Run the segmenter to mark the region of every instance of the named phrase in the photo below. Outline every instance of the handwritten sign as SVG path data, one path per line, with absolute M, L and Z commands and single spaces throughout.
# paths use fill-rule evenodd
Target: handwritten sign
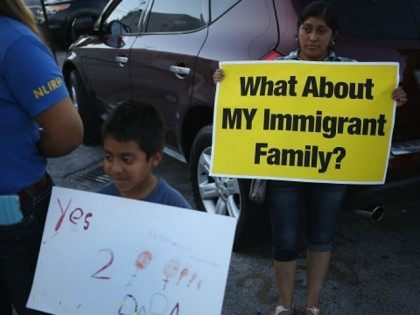
M 276 61 L 264 62 L 240 62 L 220 63 L 225 73 L 225 79 L 217 86 L 215 106 L 211 171 L 211 176 L 220 176 L 277 179 L 317 182 L 333 182 L 363 184 L 383 183 L 385 179 L 395 115 L 395 105 L 391 95 L 399 80 L 397 63 L 318 62 Z
M 54 187 L 48 213 L 32 290 L 27 305 L 31 308 L 55 314 L 96 314 L 143 315 L 220 314 L 223 300 L 236 222 L 233 218 L 139 201 L 93 193 Z

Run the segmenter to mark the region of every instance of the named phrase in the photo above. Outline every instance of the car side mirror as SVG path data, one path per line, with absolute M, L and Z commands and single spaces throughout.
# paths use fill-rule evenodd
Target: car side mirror
M 121 36 L 125 34 L 131 33 L 131 31 L 130 27 L 117 20 L 112 21 L 106 25 L 106 33 L 115 36 Z
M 94 30 L 95 22 L 97 18 L 92 16 L 83 16 L 75 18 L 75 19 L 72 24 L 72 29 L 73 33 L 77 39 L 80 35 L 90 35 L 94 33 Z

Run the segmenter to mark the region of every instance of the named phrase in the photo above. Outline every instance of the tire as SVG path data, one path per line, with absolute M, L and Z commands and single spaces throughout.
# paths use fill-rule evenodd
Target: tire
M 66 33 L 66 48 L 67 48 L 78 39 L 78 37 L 75 33 L 73 29 L 74 25 L 78 18 L 79 17 L 75 17 L 69 24 L 68 29 Z
M 95 145 L 100 143 L 101 137 L 101 129 L 102 121 L 94 110 L 81 80 L 79 73 L 75 70 L 70 73 L 69 87 L 70 93 L 75 107 L 78 111 L 83 123 L 84 127 L 84 132 L 83 143 L 87 145 Z
M 199 131 L 196 136 L 192 147 L 190 156 L 191 180 L 194 200 L 198 210 L 214 214 L 228 215 L 237 218 L 237 224 L 234 243 L 234 250 L 239 251 L 250 247 L 257 244 L 261 241 L 261 224 L 264 220 L 264 215 L 263 210 L 249 200 L 248 196 L 249 192 L 250 180 L 222 177 L 211 177 L 209 174 L 211 151 L 212 133 L 212 126 L 206 126 Z

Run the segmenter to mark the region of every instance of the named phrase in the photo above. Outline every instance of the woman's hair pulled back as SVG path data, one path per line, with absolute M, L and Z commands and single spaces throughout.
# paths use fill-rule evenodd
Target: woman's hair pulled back
M 335 13 L 330 4 L 324 1 L 314 1 L 304 7 L 299 17 L 297 25 L 298 29 L 309 17 L 315 17 L 323 19 L 326 23 L 332 30 L 334 35 L 337 33 L 339 26 L 338 19 Z

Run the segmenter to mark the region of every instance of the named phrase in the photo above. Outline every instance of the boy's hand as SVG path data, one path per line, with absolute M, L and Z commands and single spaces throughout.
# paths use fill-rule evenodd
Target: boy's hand
M 223 80 L 225 75 L 224 76 L 224 71 L 221 69 L 217 69 L 214 73 L 212 77 L 213 79 L 214 84 L 218 84 L 217 83 L 222 81 Z

